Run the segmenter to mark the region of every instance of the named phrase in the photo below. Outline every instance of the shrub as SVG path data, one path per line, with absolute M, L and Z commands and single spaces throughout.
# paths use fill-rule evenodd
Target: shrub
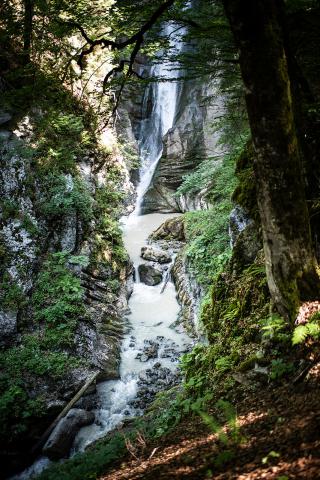
M 56 346 L 72 346 L 74 342 L 74 332 L 77 325 L 77 319 L 86 312 L 82 303 L 83 297 L 83 290 L 79 278 L 74 275 L 67 267 L 67 261 L 71 256 L 63 252 L 59 252 L 54 254 L 50 254 L 44 263 L 41 271 L 38 276 L 32 298 L 35 318 L 39 323 L 45 327 L 43 338 L 47 345 Z
M 72 184 L 68 188 L 67 179 L 63 174 L 58 175 L 51 173 L 46 176 L 44 183 L 43 184 L 44 196 L 39 206 L 40 207 L 40 211 L 49 221 L 58 220 L 62 217 L 74 212 L 85 222 L 89 222 L 93 215 L 92 206 L 92 199 L 84 183 L 78 177 L 72 177 L 71 180 Z
M 2 277 L 2 281 L 0 283 L 0 304 L 3 309 L 8 310 L 17 310 L 25 305 L 26 301 L 26 297 L 23 291 L 19 285 L 11 278 L 9 274 L 5 272 Z

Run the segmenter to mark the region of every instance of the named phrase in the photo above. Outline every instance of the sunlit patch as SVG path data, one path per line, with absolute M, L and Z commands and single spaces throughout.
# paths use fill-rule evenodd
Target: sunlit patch
M 320 311 L 320 301 L 314 301 L 312 302 L 305 302 L 300 306 L 297 318 L 296 317 L 295 324 L 298 325 L 307 323 L 311 316 L 316 313 Z

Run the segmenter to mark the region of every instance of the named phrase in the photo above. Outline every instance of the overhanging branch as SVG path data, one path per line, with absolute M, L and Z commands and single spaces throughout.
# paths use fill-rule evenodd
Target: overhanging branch
M 88 55 L 93 52 L 96 46 L 100 46 L 103 48 L 109 47 L 113 50 L 122 50 L 126 47 L 130 45 L 139 45 L 139 49 L 143 42 L 143 38 L 146 32 L 148 32 L 156 22 L 168 8 L 174 4 L 175 0 L 167 0 L 162 4 L 157 9 L 140 29 L 140 30 L 126 40 L 118 42 L 113 40 L 107 39 L 103 37 L 95 40 L 91 39 L 82 26 L 76 22 L 65 22 L 68 24 L 78 29 L 89 45 L 89 47 L 81 52 L 78 61 L 79 66 L 82 67 L 84 57 Z

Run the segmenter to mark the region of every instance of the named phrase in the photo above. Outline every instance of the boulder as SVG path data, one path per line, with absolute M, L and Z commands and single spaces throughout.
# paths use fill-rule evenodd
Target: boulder
M 93 422 L 95 417 L 93 412 L 88 412 L 85 410 L 75 408 L 70 410 L 66 416 L 60 420 L 58 424 L 51 434 L 43 448 L 43 453 L 48 456 L 52 460 L 56 460 L 64 458 L 68 455 L 74 439 L 80 428 Z
M 10 121 L 12 119 L 12 115 L 9 113 L 4 111 L 0 111 L 0 123 L 1 125 L 6 123 Z
M 184 221 L 182 216 L 177 217 L 166 220 L 163 224 L 162 223 L 158 229 L 153 232 L 150 238 L 153 240 L 172 240 L 185 241 Z
M 13 311 L 4 311 L 0 310 L 0 345 L 7 345 L 8 342 L 10 342 L 10 338 L 16 334 L 17 332 L 17 312 Z
M 161 264 L 170 263 L 171 261 L 171 256 L 166 252 L 165 251 L 148 246 L 146 246 L 141 248 L 141 257 L 146 260 L 151 261 L 153 261 Z
M 150 265 L 142 264 L 141 263 L 138 268 L 140 279 L 140 281 L 146 284 L 146 285 L 153 286 L 157 285 L 162 282 L 162 272 L 158 269 Z

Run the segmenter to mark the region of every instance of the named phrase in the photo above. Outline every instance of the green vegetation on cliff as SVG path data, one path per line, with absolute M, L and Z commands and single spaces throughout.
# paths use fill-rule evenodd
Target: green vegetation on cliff
M 89 353 L 78 350 L 80 324 L 94 325 L 95 317 L 88 309 L 85 289 L 81 279 L 82 271 L 88 268 L 103 271 L 111 303 L 119 292 L 127 262 L 127 256 L 124 249 L 118 222 L 123 200 L 121 170 L 113 159 L 118 146 L 111 138 L 102 143 L 99 128 L 100 118 L 89 105 L 88 97 L 84 95 L 81 100 L 69 90 L 70 85 L 63 84 L 47 63 L 53 45 L 48 46 L 41 65 L 33 58 L 33 65 L 24 68 L 16 45 L 11 45 L 7 52 L 0 51 L 1 59 L 10 67 L 6 79 L 10 85 L 2 94 L 2 108 L 10 113 L 9 131 L 15 130 L 16 135 L 0 137 L 1 163 L 4 174 L 2 186 L 1 221 L 13 239 L 2 234 L 0 252 L 2 263 L 0 273 L 0 288 L 1 314 L 9 317 L 15 326 L 1 347 L 0 412 L 2 427 L 0 438 L 2 456 L 6 458 L 9 450 L 13 453 L 13 464 L 24 460 L 19 452 L 20 445 L 24 442 L 34 445 L 38 437 L 62 407 L 56 407 L 48 412 L 48 403 L 65 389 L 70 397 L 85 381 L 85 374 L 97 368 Z M 18 245 L 22 237 L 26 239 L 25 251 L 15 251 L 9 241 L 14 241 Z M 19 185 L 13 193 L 7 193 L 10 187 L 7 169 Z M 103 176 L 99 184 L 94 177 L 95 169 L 102 170 Z M 16 55 L 18 65 L 10 63 Z M 82 168 L 90 173 L 87 177 Z
M 296 386 L 306 378 L 311 368 L 319 363 L 319 190 L 319 77 L 320 13 L 317 1 L 293 0 L 204 1 L 164 0 L 158 5 L 151 1 L 46 2 L 36 1 L 6 2 L 0 14 L 0 62 L 4 72 L 0 77 L 5 126 L 0 142 L 5 188 L 1 201 L 0 298 L 4 321 L 11 326 L 1 348 L 0 396 L 1 444 L 3 457 L 17 459 L 26 443 L 33 444 L 61 407 L 61 402 L 49 412 L 48 404 L 61 386 L 64 405 L 84 381 L 81 375 L 99 367 L 86 351 L 80 324 L 106 331 L 115 306 L 128 265 L 118 222 L 124 200 L 120 152 L 127 152 L 130 166 L 136 165 L 135 153 L 127 143 L 121 149 L 109 138 L 103 142 L 100 133 L 115 120 L 124 89 L 140 81 L 147 85 L 146 72 L 138 69 L 144 61 L 137 53 L 152 55 L 162 46 L 164 59 L 179 60 L 182 77 L 203 82 L 216 81 L 224 100 L 220 119 L 216 119 L 211 134 L 219 132 L 220 140 L 216 153 L 207 157 L 191 174 L 185 177 L 176 195 L 201 195 L 210 208 L 184 214 L 186 245 L 183 253 L 187 267 L 204 295 L 199 314 L 207 339 L 181 358 L 183 385 L 160 395 L 142 420 L 136 420 L 65 463 L 54 465 L 41 475 L 42 480 L 78 480 L 100 477 L 140 439 L 159 441 L 182 421 L 199 418 L 209 425 L 216 439 L 210 443 L 224 455 L 209 460 L 210 468 L 203 475 L 211 478 L 235 456 L 235 449 L 248 456 L 247 446 L 260 440 L 268 450 L 259 462 L 271 467 L 267 473 L 280 480 L 290 477 L 270 470 L 288 448 L 285 434 L 278 453 L 266 438 L 287 420 L 278 415 L 272 432 L 269 424 L 246 444 L 237 424 L 236 402 L 239 394 L 253 403 L 253 394 L 270 389 L 297 395 Z M 159 35 L 162 20 L 174 20 L 187 45 L 178 58 L 167 37 Z M 246 220 L 229 245 L 229 219 L 234 206 L 242 209 Z M 308 443 L 319 442 L 313 432 L 300 440 L 304 455 Z M 78 372 L 79 376 L 70 390 L 62 384 Z M 262 414 L 266 416 L 274 406 L 271 394 Z M 261 475 L 261 467 L 252 463 L 249 470 Z M 147 462 L 157 455 L 158 445 L 147 457 Z M 202 99 L 207 108 L 217 98 Z M 316 461 L 306 453 L 302 463 Z M 99 292 L 91 292 L 94 282 L 99 283 Z M 135 120 L 141 121 L 141 111 L 134 111 Z M 77 344 L 77 336 L 81 337 L 83 351 Z M 304 389 L 312 393 L 312 381 Z M 16 193 L 9 190 L 16 181 Z

